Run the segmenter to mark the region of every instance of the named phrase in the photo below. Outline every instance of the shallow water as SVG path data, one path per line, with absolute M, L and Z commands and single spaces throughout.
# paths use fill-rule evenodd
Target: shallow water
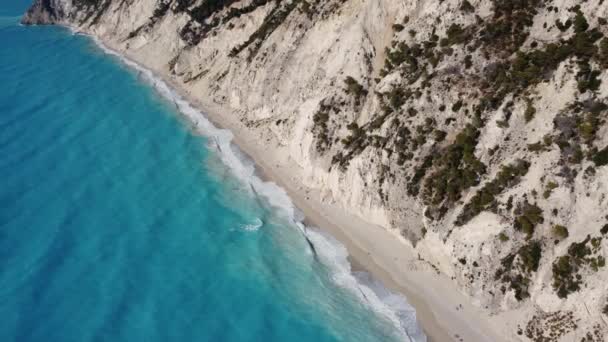
M 254 177 L 251 164 L 233 149 L 228 132 L 217 130 L 202 118 L 197 126 L 205 135 L 198 134 L 182 114 L 197 115 L 193 109 L 172 94 L 143 70 L 135 71 L 115 57 L 107 55 L 87 37 L 75 35 L 60 27 L 19 27 L 16 9 L 22 10 L 22 1 L 18 1 L 0 11 L 0 81 L 0 296 L 0 341 L 164 341 L 168 340 L 227 341 L 375 341 L 406 340 L 408 335 L 423 339 L 415 325 L 415 315 L 402 297 L 383 291 L 378 284 L 366 286 L 351 275 L 344 248 L 329 237 L 313 229 L 304 229 L 283 191 Z M 313 252 L 304 233 L 316 247 Z

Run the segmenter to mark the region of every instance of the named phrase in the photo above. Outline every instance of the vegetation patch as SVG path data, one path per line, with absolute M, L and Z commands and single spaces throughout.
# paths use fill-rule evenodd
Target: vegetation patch
M 593 153 L 592 160 L 596 166 L 601 166 L 608 165 L 608 146 L 606 146 L 606 147 L 599 151 L 594 154 Z
M 604 267 L 606 262 L 604 257 L 600 254 L 602 237 L 591 237 L 589 234 L 583 241 L 572 243 L 568 248 L 567 254 L 557 258 L 554 262 L 552 267 L 553 275 L 553 288 L 559 298 L 567 298 L 569 294 L 578 291 L 583 283 L 583 270 L 589 269 L 595 272 Z
M 560 186 L 556 183 L 552 181 L 551 181 L 546 184 L 545 189 L 543 193 L 543 198 L 547 199 L 548 198 L 550 197 L 553 190 L 559 187 Z
M 247 57 L 248 61 L 253 60 L 263 43 L 287 18 L 297 7 L 301 1 L 291 0 L 293 1 L 278 2 L 277 6 L 265 17 L 263 22 L 257 30 L 243 43 L 233 48 L 228 56 L 234 57 L 247 48 L 250 48 L 250 52 Z
M 494 16 L 484 24 L 480 31 L 480 38 L 486 44 L 486 49 L 494 51 L 505 51 L 510 54 L 519 49 L 523 44 L 528 36 L 528 28 L 533 24 L 533 20 L 539 7 L 543 6 L 543 0 L 530 0 L 526 1 L 512 0 L 493 0 L 494 10 Z
M 521 247 L 516 253 L 512 253 L 501 259 L 501 265 L 495 273 L 495 280 L 499 280 L 506 284 L 501 287 L 503 295 L 509 289 L 515 291 L 515 298 L 519 301 L 529 297 L 529 287 L 531 284 L 530 276 L 538 270 L 539 265 L 542 254 L 542 244 L 538 241 L 530 241 L 529 243 Z
M 515 210 L 516 218 L 515 216 L 514 225 L 515 230 L 525 233 L 529 238 L 533 235 L 536 226 L 544 222 L 543 214 L 542 209 L 535 204 L 531 204 L 526 200 L 518 206 Z
M 436 218 L 441 218 L 452 204 L 459 200 L 463 191 L 478 184 L 482 175 L 486 173 L 486 167 L 474 154 L 479 136 L 479 130 L 469 123 L 466 128 L 457 135 L 454 142 L 443 150 L 433 162 L 434 171 L 424 182 L 424 191 L 422 195 L 424 203 L 432 207 Z
M 525 331 L 525 335 L 531 340 L 537 342 L 556 342 L 560 341 L 561 337 L 573 331 L 578 327 L 575 321 L 573 311 L 555 311 L 557 312 L 548 313 L 540 312 L 534 315 L 527 323 Z
M 600 127 L 604 122 L 603 114 L 608 110 L 608 105 L 600 101 L 594 100 L 590 100 L 585 102 L 576 102 L 572 104 L 563 112 L 556 116 L 553 123 L 556 131 L 559 132 L 551 140 L 560 148 L 562 160 L 570 164 L 579 164 L 586 156 L 594 162 L 598 166 L 605 165 L 608 161 L 608 151 L 598 151 L 593 145 Z
M 534 117 L 536 113 L 536 110 L 532 103 L 533 102 L 529 99 L 527 99 L 526 102 L 526 108 L 524 112 L 524 118 L 526 122 L 530 122 Z
M 528 161 L 518 160 L 515 163 L 503 166 L 494 179 L 483 186 L 471 199 L 464 207 L 462 212 L 458 217 L 455 223 L 457 225 L 462 225 L 466 223 L 483 211 L 488 210 L 495 210 L 497 206 L 496 196 L 519 183 L 521 177 L 527 174 L 530 165 Z
M 346 92 L 354 97 L 356 105 L 357 106 L 361 105 L 360 104 L 361 98 L 366 96 L 368 92 L 367 91 L 367 90 L 352 77 L 348 76 L 344 81 L 346 86 Z
M 322 153 L 328 150 L 331 146 L 331 141 L 329 133 L 329 127 L 328 127 L 330 116 L 340 113 L 340 107 L 335 105 L 330 101 L 325 101 L 325 100 L 320 103 L 320 106 L 316 113 L 313 116 L 313 133 L 316 138 L 316 148 L 317 152 Z
M 569 232 L 567 228 L 565 226 L 561 225 L 554 225 L 552 229 L 552 232 L 555 237 L 561 240 L 566 238 L 569 236 Z

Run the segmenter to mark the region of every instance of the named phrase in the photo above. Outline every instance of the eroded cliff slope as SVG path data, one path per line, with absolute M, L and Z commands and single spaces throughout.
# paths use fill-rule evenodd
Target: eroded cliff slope
M 269 153 L 301 166 L 299 177 L 309 187 L 320 191 L 322 200 L 339 204 L 352 213 L 382 226 L 415 245 L 422 258 L 450 277 L 489 314 L 520 310 L 512 338 L 539 341 L 573 340 L 604 341 L 608 336 L 608 272 L 604 262 L 608 246 L 608 5 L 604 0 L 416 0 L 37 0 L 22 20 L 29 24 L 65 24 L 96 36 L 155 71 L 171 74 L 192 96 L 214 102 L 226 108 L 226 115 L 244 124 L 268 144 Z

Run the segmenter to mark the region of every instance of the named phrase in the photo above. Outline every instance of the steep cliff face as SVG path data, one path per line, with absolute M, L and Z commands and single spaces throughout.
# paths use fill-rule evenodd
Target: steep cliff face
M 608 4 L 601 0 L 444 0 L 281 0 L 37 0 L 22 21 L 29 24 L 61 23 L 92 34 L 151 69 L 171 76 L 193 96 L 225 107 L 230 120 L 241 122 L 268 144 L 268 153 L 300 166 L 299 178 L 310 188 L 320 190 L 323 201 L 333 202 L 415 244 L 421 256 L 450 277 L 490 313 L 521 310 L 516 338 L 544 341 L 579 339 L 601 341 L 608 335 L 608 275 L 604 260 L 608 247 Z

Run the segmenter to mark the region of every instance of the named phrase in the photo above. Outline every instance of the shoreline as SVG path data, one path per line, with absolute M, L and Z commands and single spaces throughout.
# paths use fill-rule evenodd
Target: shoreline
M 345 246 L 352 271 L 363 270 L 369 273 L 391 291 L 404 295 L 408 302 L 416 311 L 416 320 L 430 342 L 457 341 L 477 342 L 496 341 L 515 341 L 505 336 L 507 332 L 495 325 L 502 323 L 492 318 L 471 303 L 472 298 L 461 293 L 447 276 L 441 274 L 429 267 L 419 267 L 427 262 L 420 260 L 411 244 L 403 243 L 397 236 L 386 229 L 363 221 L 359 218 L 332 204 L 323 203 L 315 190 L 309 189 L 298 182 L 296 177 L 298 166 L 294 163 L 283 163 L 265 148 L 255 134 L 241 123 L 235 115 L 220 115 L 233 112 L 217 104 L 198 99 L 170 75 L 141 64 L 135 55 L 123 52 L 101 38 L 73 28 L 68 25 L 64 25 L 77 34 L 84 34 L 92 38 L 96 44 L 117 56 L 148 70 L 188 103 L 216 127 L 230 131 L 233 137 L 231 142 L 254 162 L 256 173 L 263 181 L 273 182 L 285 191 L 295 207 L 304 214 L 304 224 L 327 232 Z M 188 115 L 181 113 L 188 120 L 193 120 Z
M 477 342 L 502 341 L 510 341 L 486 324 L 480 310 L 470 303 L 470 299 L 458 291 L 447 276 L 439 274 L 433 270 L 418 270 L 410 273 L 398 267 L 397 261 L 410 262 L 420 262 L 412 247 L 398 240 L 396 236 L 384 228 L 366 222 L 333 205 L 320 202 L 317 192 L 295 182 L 295 177 L 290 177 L 298 167 L 294 165 L 289 166 L 277 164 L 273 168 L 265 150 L 246 128 L 228 120 L 222 120 L 221 112 L 231 112 L 220 108 L 218 104 L 207 103 L 195 98 L 172 79 L 152 70 L 155 76 L 160 78 L 193 107 L 201 112 L 217 128 L 229 130 L 233 135 L 233 143 L 255 163 L 256 172 L 263 181 L 273 182 L 284 189 L 296 208 L 304 214 L 304 225 L 325 231 L 342 243 L 347 250 L 353 271 L 362 270 L 369 273 L 389 290 L 404 295 L 407 300 L 416 310 L 416 319 L 426 336 L 428 342 L 461 341 Z M 387 246 L 385 253 L 379 252 Z

